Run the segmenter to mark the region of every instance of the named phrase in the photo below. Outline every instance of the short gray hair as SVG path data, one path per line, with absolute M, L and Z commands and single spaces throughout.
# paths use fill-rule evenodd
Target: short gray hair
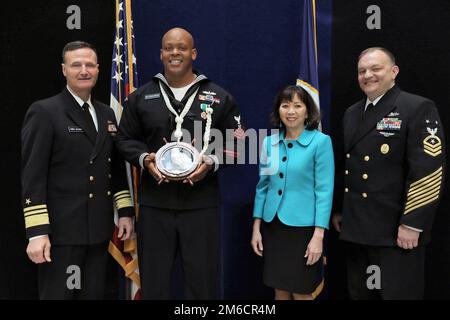
M 74 42 L 70 42 L 65 45 L 62 51 L 62 61 L 64 64 L 65 60 L 65 56 L 66 52 L 84 48 L 88 48 L 94 51 L 97 57 L 98 57 L 97 52 L 94 46 L 91 44 L 87 42 L 83 41 L 72 41 Z

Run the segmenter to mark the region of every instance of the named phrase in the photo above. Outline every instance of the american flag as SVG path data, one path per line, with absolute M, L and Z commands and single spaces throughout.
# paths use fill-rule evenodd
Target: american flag
M 119 123 L 123 108 L 123 103 L 127 98 L 137 87 L 137 73 L 135 51 L 135 46 L 131 5 L 131 0 L 116 0 L 116 29 L 114 43 L 111 76 L 111 89 L 110 106 L 114 110 L 118 124 Z M 140 299 L 140 283 L 135 238 L 123 242 L 117 237 L 118 231 L 117 223 L 118 219 L 116 211 L 115 218 L 116 223 L 112 238 L 109 245 L 109 252 L 122 267 L 129 282 L 126 286 L 130 290 L 127 293 L 128 298 L 135 300 Z M 135 209 L 137 209 L 137 193 L 136 195 L 139 173 L 137 168 L 131 168 L 127 163 L 127 169 L 129 185 L 132 192 L 132 196 Z

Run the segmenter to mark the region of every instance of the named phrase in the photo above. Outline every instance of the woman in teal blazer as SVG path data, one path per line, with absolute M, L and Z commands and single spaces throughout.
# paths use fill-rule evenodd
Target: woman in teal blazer
M 260 161 L 260 179 L 256 189 L 253 217 L 254 217 L 253 231 L 251 244 L 255 253 L 264 258 L 264 284 L 275 289 L 275 299 L 314 299 L 323 288 L 323 267 L 321 258 L 323 246 L 324 230 L 328 229 L 333 196 L 334 174 L 334 160 L 331 138 L 317 130 L 320 117 L 318 109 L 310 95 L 300 86 L 290 86 L 285 88 L 278 94 L 271 115 L 273 124 L 280 127 L 280 132 L 266 138 L 263 143 Z

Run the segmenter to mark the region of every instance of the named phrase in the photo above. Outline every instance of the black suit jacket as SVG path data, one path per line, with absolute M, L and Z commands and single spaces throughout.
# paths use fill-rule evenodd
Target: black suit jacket
M 341 239 L 357 243 L 370 245 L 395 246 L 400 223 L 423 231 L 419 239 L 421 245 L 429 242 L 432 223 L 443 189 L 445 162 L 444 132 L 435 104 L 428 99 L 405 92 L 395 86 L 381 98 L 374 108 L 364 114 L 365 98 L 348 108 L 343 119 L 345 153 L 343 215 Z
M 88 133 L 86 120 L 83 116 L 82 109 L 66 88 L 61 94 L 33 103 L 26 113 L 22 130 L 22 187 L 26 232 L 28 238 L 43 234 L 49 234 L 52 244 L 76 245 L 81 244 L 92 244 L 107 241 L 112 236 L 113 218 L 113 198 L 120 216 L 133 216 L 131 198 L 127 185 L 125 165 L 113 149 L 113 140 L 117 131 L 115 118 L 112 109 L 97 101 L 92 101 L 98 119 L 98 135 L 92 135 Z

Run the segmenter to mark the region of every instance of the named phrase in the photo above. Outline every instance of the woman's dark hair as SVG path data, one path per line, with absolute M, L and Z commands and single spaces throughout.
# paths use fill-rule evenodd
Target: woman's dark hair
M 306 90 L 299 86 L 291 85 L 282 89 L 277 95 L 275 99 L 270 117 L 272 125 L 276 128 L 285 128 L 284 124 L 281 121 L 279 113 L 279 107 L 283 101 L 292 101 L 296 95 L 297 95 L 302 102 L 306 105 L 307 113 L 308 117 L 305 123 L 305 130 L 313 130 L 318 128 L 320 120 L 320 113 L 318 108 L 311 97 Z

